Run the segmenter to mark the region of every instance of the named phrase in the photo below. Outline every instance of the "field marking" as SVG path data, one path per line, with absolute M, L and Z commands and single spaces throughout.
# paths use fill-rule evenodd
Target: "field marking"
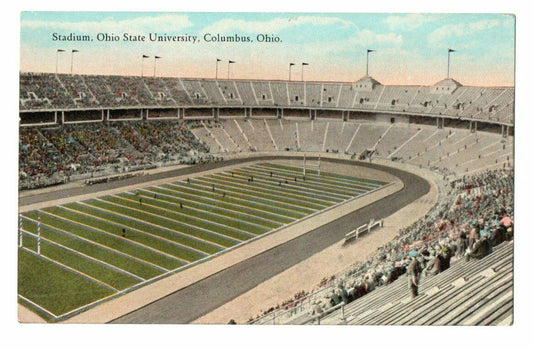
M 221 223 L 216 222 L 193 216 L 186 215 L 178 211 L 174 211 L 158 206 L 143 203 L 143 207 L 145 205 L 149 207 L 153 207 L 155 209 L 164 211 L 181 216 L 189 217 L 189 218 L 215 225 L 221 226 L 231 230 L 237 231 L 249 236 L 254 237 L 258 235 L 250 232 L 248 232 L 238 228 L 234 228 Z M 121 197 L 115 194 L 109 196 L 115 197 L 119 199 L 129 201 L 135 203 L 139 202 L 134 200 Z M 179 221 L 175 221 L 178 222 L 178 223 L 193 227 L 197 227 L 197 226 Z M 219 235 L 222 237 L 226 237 L 226 235 L 219 233 L 213 232 L 213 234 Z M 204 229 L 208 232 L 212 231 L 203 227 L 199 229 Z M 161 216 L 172 221 L 174 220 L 170 218 L 165 216 Z M 103 201 L 110 202 L 110 201 L 104 199 L 100 199 Z M 112 203 L 117 205 L 122 206 L 122 205 L 112 202 Z M 150 213 L 158 216 L 160 215 L 154 213 Z M 243 241 L 236 238 L 232 238 L 236 240 Z M 190 209 L 188 206 L 186 210 Z
M 152 263 L 145 260 L 121 251 L 117 250 L 105 245 L 96 242 L 74 234 L 49 223 L 44 223 L 47 229 L 55 231 L 59 234 L 62 234 L 72 239 L 79 240 L 85 243 L 90 245 L 94 245 L 100 248 L 110 252 L 132 260 L 139 263 L 159 270 L 164 272 L 169 270 L 165 268 Z M 37 221 L 29 217 L 23 216 L 23 218 L 33 223 L 37 223 Z
M 270 177 L 260 172 L 251 172 L 254 176 L 254 181 L 257 180 L 261 185 L 261 189 L 267 190 L 271 189 L 276 192 L 280 192 L 282 195 L 286 194 L 300 198 L 313 195 L 308 192 L 313 191 L 317 193 L 313 197 L 314 199 L 328 203 L 333 203 L 349 195 L 326 194 L 318 190 L 306 187 L 294 185 L 292 181 L 288 183 L 283 183 L 283 190 L 281 189 L 279 184 L 280 180 L 274 177 Z M 235 175 L 225 172 L 210 175 L 218 178 L 220 177 L 238 183 L 243 180 L 250 177 L 248 173 L 241 170 L 231 173 Z M 303 180 L 298 183 L 302 184 L 306 182 Z
M 201 206 L 208 208 L 231 212 L 232 213 L 254 219 L 265 221 L 276 225 L 280 225 L 283 223 L 258 216 L 254 216 L 250 214 L 243 212 L 215 205 L 213 205 L 194 200 L 172 195 L 154 191 L 149 189 L 139 189 L 136 191 L 140 192 L 141 191 L 163 196 L 173 200 L 181 200 L 184 202 Z M 185 194 L 188 196 L 198 197 L 197 195 L 191 194 Z M 158 200 L 169 204 L 173 204 L 173 202 Z M 156 187 L 162 190 L 170 190 L 159 187 Z M 263 212 L 264 211 L 256 210 L 259 212 Z M 270 227 L 259 225 L 268 228 Z M 226 203 L 225 204 L 231 205 L 232 204 Z M 213 215 L 215 213 L 209 212 Z M 251 225 L 255 223 L 250 222 Z M 250 210 L 254 210 L 251 207 Z M 224 203 L 220 201 L 219 203 Z
M 250 202 L 256 205 L 269 208 L 269 209 L 280 210 L 280 208 L 274 205 L 261 202 L 256 202 L 256 201 L 240 197 L 242 196 L 239 192 L 238 195 L 232 198 L 241 201 Z M 213 194 L 212 190 L 210 186 L 200 185 L 194 185 L 200 188 L 195 187 L 191 186 L 186 186 L 186 188 L 204 193 Z M 185 186 L 185 182 L 176 182 L 167 184 L 167 186 L 177 187 L 181 187 Z M 271 213 L 285 218 L 294 220 L 298 217 L 293 217 L 282 215 L 283 214 Z M 284 211 L 290 211 L 297 215 L 303 215 L 305 213 L 288 209 Z M 204 189 L 209 187 L 209 190 Z M 232 192 L 230 191 L 226 191 L 227 193 Z M 269 210 L 264 212 L 270 212 Z
M 304 209 L 313 209 L 301 206 L 298 204 L 293 204 L 288 201 L 277 201 L 280 199 L 284 199 L 302 202 L 306 201 L 301 199 L 301 195 L 297 198 L 291 198 L 284 195 L 286 193 L 280 192 L 278 185 L 274 187 L 277 189 L 273 192 L 268 192 L 268 188 L 266 188 L 260 184 L 257 188 L 250 185 L 241 183 L 235 183 L 235 180 L 230 183 L 226 183 L 214 175 L 210 175 L 209 177 L 202 177 L 202 180 L 196 179 L 202 182 L 206 182 L 210 184 L 217 184 L 222 186 L 226 186 L 237 190 L 242 188 L 242 195 L 250 195 L 255 196 L 252 194 L 247 194 L 251 192 L 259 192 L 270 197 L 274 197 L 276 199 L 271 199 L 266 197 L 262 197 L 261 199 L 274 202 L 281 204 L 298 207 Z M 327 206 L 327 204 L 322 204 L 315 202 L 309 202 L 309 204 L 320 206 Z M 328 201 L 326 200 L 318 200 L 321 201 Z
M 348 189 L 344 186 L 329 183 L 326 181 L 320 181 L 318 177 L 306 173 L 306 181 L 301 180 L 300 184 L 307 189 L 317 191 L 323 195 L 332 196 L 336 196 L 341 199 L 344 197 L 352 197 L 355 193 L 357 194 L 369 188 L 369 186 L 365 186 L 361 189 L 362 185 L 354 185 Z M 291 183 L 294 177 L 302 177 L 302 174 L 298 172 L 285 172 L 282 170 L 275 173 L 276 177 L 274 178 L 281 180 L 282 182 L 287 181 L 285 184 Z M 255 167 L 253 168 L 246 168 L 239 170 L 239 172 L 250 173 L 265 177 L 263 170 Z M 333 191 L 325 195 L 325 189 Z M 289 179 L 281 176 L 289 176 L 293 178 Z
M 241 220 L 235 217 L 222 215 L 222 214 L 211 212 L 213 211 L 204 211 L 200 209 L 196 208 L 192 206 L 188 206 L 187 209 L 201 213 L 208 216 L 215 216 L 234 221 L 241 222 L 248 225 L 252 225 L 258 228 L 270 229 L 271 227 L 256 223 L 246 220 Z M 163 200 L 155 199 L 151 196 L 145 194 L 141 196 L 143 197 L 166 205 L 169 205 L 177 208 L 180 206 L 176 203 Z M 206 208 L 216 208 L 215 206 L 203 205 L 195 201 L 184 199 L 183 202 L 195 205 L 202 206 Z M 130 191 L 122 193 L 120 194 L 125 194 L 133 196 L 137 196 L 141 195 L 138 189 L 137 193 Z M 152 193 L 156 195 L 160 193 L 150 191 L 145 189 L 144 191 Z M 159 194 L 165 197 L 169 197 L 169 195 L 163 194 Z M 123 196 L 115 194 L 112 196 L 121 197 Z M 234 213 L 245 216 L 237 211 Z M 254 216 L 246 215 L 250 218 L 255 218 Z M 162 206 L 156 205 L 158 207 Z
M 274 185 L 269 183 L 265 183 L 264 179 L 259 179 L 259 183 L 256 188 L 253 185 L 241 183 L 241 181 L 244 181 L 245 175 L 241 175 L 237 177 L 226 176 L 217 174 L 213 174 L 206 178 L 213 178 L 219 182 L 227 180 L 227 183 L 231 183 L 253 191 L 264 192 L 268 195 L 279 197 L 284 197 L 288 199 L 292 199 L 300 201 L 304 201 L 309 200 L 309 203 L 326 206 L 336 202 L 334 201 L 326 200 L 317 198 L 310 195 L 292 193 L 288 191 L 281 190 L 279 185 Z M 311 196 L 311 198 L 307 198 L 307 196 Z M 255 177 L 254 180 L 255 183 Z
M 322 171 L 320 176 L 310 173 L 309 175 L 311 179 L 320 180 L 320 182 L 326 181 L 335 183 L 332 185 L 338 185 L 339 181 L 350 183 L 355 186 L 360 185 L 364 185 L 367 187 L 378 187 L 383 185 L 383 183 L 378 184 L 372 182 L 376 182 L 376 180 L 361 178 L 343 175 L 338 175 L 324 171 Z M 302 172 L 300 168 L 263 162 L 264 163 L 259 163 L 253 164 L 245 168 L 254 168 L 258 167 L 268 169 L 270 170 L 275 169 L 281 171 L 298 173 Z
M 121 217 L 133 222 L 139 222 L 139 223 L 155 227 L 161 230 L 165 230 L 166 231 L 185 238 L 188 238 L 221 248 L 225 248 L 223 246 L 213 242 L 210 242 L 201 238 L 196 237 L 176 230 L 147 221 L 115 211 L 107 209 L 84 202 L 79 202 L 77 203 L 97 210 L 106 212 L 109 214 Z M 183 245 L 177 242 L 175 243 L 181 246 L 198 252 L 202 251 L 187 245 Z M 137 212 L 145 213 L 144 211 L 136 210 Z M 93 200 L 104 201 L 97 198 Z M 203 252 L 204 254 L 208 254 L 207 252 Z
M 115 293 L 119 292 L 119 290 L 114 288 L 110 285 L 82 272 L 62 263 L 44 255 L 42 253 L 40 254 L 28 248 L 24 248 L 27 250 L 25 251 L 30 251 L 36 256 L 44 259 L 52 263 L 57 265 L 62 268 L 72 272 L 85 278 L 91 281 L 107 288 L 111 290 Z
M 61 249 L 63 249 L 76 255 L 82 258 L 82 259 L 86 259 L 101 265 L 109 269 L 115 270 L 117 272 L 138 280 L 139 281 L 145 281 L 145 279 L 137 275 L 110 264 L 104 261 L 91 256 L 85 254 L 81 252 L 61 244 L 43 236 L 42 237 L 42 233 L 40 239 Z M 33 237 L 37 239 L 37 234 L 28 231 L 22 228 L 22 232 Z M 47 228 L 47 224 L 40 224 L 45 228 Z
M 300 187 L 294 185 L 292 181 L 288 183 L 282 182 L 282 188 L 279 184 L 279 180 L 273 177 L 269 177 L 258 172 L 253 172 L 254 177 L 254 181 L 258 181 L 262 185 L 261 189 L 267 190 L 271 189 L 275 192 L 296 197 L 301 199 L 312 195 L 313 200 L 318 200 L 330 204 L 335 203 L 344 198 L 339 197 L 350 197 L 347 195 L 338 195 L 334 196 L 325 194 L 325 193 L 315 189 L 300 186 Z M 243 180 L 249 177 L 248 173 L 238 172 L 233 172 L 236 176 L 230 176 L 226 171 L 221 174 L 214 174 L 213 177 L 221 177 L 228 180 Z M 315 196 L 309 191 L 316 192 Z M 306 182 L 302 180 L 300 184 Z
M 360 182 L 344 182 L 340 179 L 338 180 L 330 179 L 310 173 L 310 171 L 306 171 L 306 177 L 305 186 L 310 186 L 323 192 L 326 189 L 333 191 L 334 194 L 342 196 L 352 196 L 356 193 L 367 191 L 369 189 L 380 187 L 380 185 Z M 284 176 L 299 177 L 303 175 L 296 170 L 290 170 L 278 169 L 278 176 Z M 253 168 L 242 170 L 245 171 L 258 171 L 269 168 L 267 167 L 254 166 Z M 274 167 L 269 169 L 275 169 Z
M 172 260 L 184 263 L 190 263 L 187 260 L 174 256 L 170 254 L 139 242 L 127 239 L 109 232 L 105 230 L 101 229 L 61 216 L 59 216 L 50 212 L 42 211 L 40 212 L 53 217 L 56 219 L 69 222 L 72 224 L 80 226 L 86 229 L 91 230 L 109 237 L 118 239 L 129 244 L 151 251 L 155 253 L 163 256 Z M 78 215 L 84 216 L 91 219 L 96 220 L 102 221 L 108 224 L 117 225 L 115 222 L 109 221 L 102 217 L 93 216 L 93 215 L 62 206 L 60 208 Z M 128 228 L 131 230 L 148 236 L 153 237 L 151 234 L 132 228 Z
M 16 296 L 26 302 L 27 302 L 40 311 L 45 313 L 52 318 L 56 319 L 59 317 L 58 316 L 49 310 L 37 304 L 25 297 L 20 294 L 19 294 Z M 38 256 L 36 253 L 26 248 L 21 248 L 24 250 L 37 256 Z
M 199 253 L 203 255 L 207 255 L 207 253 L 199 250 L 197 250 L 192 247 L 184 245 L 180 243 L 146 231 L 126 225 L 107 219 L 103 217 L 95 216 L 86 212 L 74 209 L 69 208 L 64 206 L 59 206 L 65 209 L 70 210 L 79 214 L 87 216 L 120 227 L 118 228 L 123 228 L 127 227 L 129 231 L 130 230 L 166 243 L 168 243 L 177 247 L 182 248 Z M 80 201 L 76 204 L 81 204 L 95 210 L 100 211 L 106 211 L 90 205 L 82 204 Z M 182 261 L 186 263 L 190 263 L 191 261 L 175 256 L 171 255 L 178 260 Z M 108 214 L 116 217 L 120 215 L 109 212 Z M 134 220 L 128 218 L 128 220 L 134 223 Z M 145 225 L 151 225 L 147 224 L 144 222 Z M 164 253 L 163 251 L 160 252 Z
M 365 190 L 369 188 L 376 188 L 381 186 L 384 184 L 378 184 L 369 182 L 364 179 L 358 179 L 354 177 L 354 179 L 348 179 L 342 178 L 332 177 L 322 172 L 320 176 L 314 174 L 310 172 L 311 173 L 306 173 L 306 178 L 318 184 L 328 186 L 334 188 L 343 189 L 347 188 L 341 183 L 345 183 L 356 190 L 355 188 L 359 188 Z M 268 164 L 256 164 L 249 167 L 257 169 L 275 170 L 282 173 L 291 173 L 292 176 L 297 175 L 301 175 L 300 169 L 289 169 L 271 166 Z
M 217 199 L 199 195 L 185 193 L 168 187 L 169 186 L 180 188 L 183 188 L 183 183 L 177 182 L 180 184 L 178 185 L 170 183 L 166 184 L 165 183 L 166 187 L 158 186 L 154 186 L 162 190 L 171 191 L 177 194 L 187 195 L 194 196 L 208 200 L 223 203 L 223 202 Z M 234 203 L 229 203 L 230 205 L 243 207 L 247 209 L 258 211 L 263 213 L 280 217 L 287 219 L 292 221 L 298 218 L 287 216 L 277 213 L 256 208 L 242 204 Z M 191 191 L 206 193 L 212 194 L 212 192 L 201 189 L 189 187 L 187 186 L 186 188 Z M 232 198 L 240 202 L 244 201 L 245 202 L 249 202 L 251 201 L 239 198 Z M 260 206 L 269 206 L 264 204 L 260 204 Z
M 220 184 L 219 185 L 220 181 L 211 181 L 202 177 L 194 179 L 196 182 L 207 183 L 207 187 L 212 184 L 218 184 L 218 186 L 227 187 L 231 188 L 229 190 L 221 189 L 227 192 L 237 194 L 241 196 L 246 196 L 256 198 L 263 200 L 272 202 L 277 204 L 286 206 L 299 208 L 305 211 L 301 212 L 312 211 L 318 210 L 314 208 L 310 208 L 296 204 L 288 203 L 290 202 L 281 201 L 274 199 L 266 198 L 250 193 L 250 190 L 245 189 L 239 192 L 233 190 L 238 190 L 241 188 L 227 184 Z M 290 211 L 299 212 L 292 209 L 286 208 L 281 206 L 282 209 L 292 210 Z M 279 195 L 272 194 L 269 196 L 279 197 Z M 322 205 L 316 204 L 317 206 L 321 206 L 325 207 L 327 205 Z M 201 185 L 200 183 L 196 185 Z

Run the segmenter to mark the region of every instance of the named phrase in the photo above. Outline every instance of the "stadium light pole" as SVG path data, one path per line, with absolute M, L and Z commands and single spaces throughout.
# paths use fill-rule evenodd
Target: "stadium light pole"
M 304 79 L 304 66 L 309 65 L 309 63 L 302 63 L 301 79 L 302 82 Z
M 447 77 L 449 80 L 450 76 L 450 54 L 451 52 L 455 52 L 457 51 L 449 48 L 448 47 L 448 52 L 447 69 Z
M 216 61 L 215 77 L 215 80 L 218 80 L 218 65 L 221 60 L 222 62 L 222 60 L 217 58 Z
M 70 75 L 73 75 L 73 59 L 74 53 L 80 52 L 77 50 L 73 50 L 75 49 L 71 50 L 71 62 L 70 71 Z
M 375 52 L 375 50 L 367 49 L 366 60 L 366 76 L 370 75 L 369 74 L 369 53 L 371 52 Z
M 143 54 L 142 56 L 141 67 L 141 77 L 143 77 L 144 71 L 144 59 L 149 58 L 149 56 Z
M 157 59 L 163 58 L 159 56 L 154 56 L 154 69 L 153 76 L 155 79 L 156 73 L 156 65 Z
M 58 70 L 58 61 L 59 53 L 64 52 L 66 51 L 62 49 L 57 49 L 56 54 L 56 62 L 55 73 L 57 76 Z
M 230 78 L 230 65 L 237 62 L 230 60 L 228 62 L 228 81 Z
M 289 63 L 289 83 L 291 80 L 291 74 L 292 66 L 296 65 L 293 63 Z

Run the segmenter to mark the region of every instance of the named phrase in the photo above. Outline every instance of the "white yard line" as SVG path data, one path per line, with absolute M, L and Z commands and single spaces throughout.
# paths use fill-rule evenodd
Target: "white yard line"
M 180 258 L 146 245 L 113 234 L 107 231 L 90 226 L 80 222 L 71 220 L 67 218 L 47 212 L 45 213 L 47 214 L 57 218 L 57 219 L 64 220 L 91 230 L 101 232 L 102 234 L 111 236 L 122 240 L 127 243 L 144 248 L 173 260 L 185 263 L 190 263 L 190 261 Z M 126 228 L 121 224 L 99 216 L 95 216 L 91 214 L 66 207 L 67 206 L 58 206 L 63 209 L 97 220 L 116 226 L 119 228 Z M 128 226 L 128 230 L 162 241 L 181 247 L 185 247 L 180 244 L 142 230 Z
M 110 252 L 121 256 L 127 258 L 134 260 L 134 261 L 159 270 L 163 272 L 169 271 L 165 268 L 124 252 L 119 251 L 110 247 L 91 240 L 85 238 L 64 230 L 53 225 L 49 223 L 44 224 L 48 229 L 53 230 L 57 232 L 73 239 L 81 241 L 87 244 L 92 245 Z M 35 222 L 37 221 L 29 217 L 24 217 L 24 219 Z M 45 211 L 41 211 L 41 213 L 46 213 Z

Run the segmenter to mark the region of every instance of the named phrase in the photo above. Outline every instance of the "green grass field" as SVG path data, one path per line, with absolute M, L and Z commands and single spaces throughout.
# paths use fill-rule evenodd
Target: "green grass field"
M 136 190 L 24 213 L 22 217 L 22 244 L 18 257 L 18 285 L 19 301 L 52 322 L 93 303 L 150 282 L 157 278 L 278 228 L 340 203 L 381 187 L 387 183 L 329 173 L 316 174 L 308 171 L 304 181 L 301 169 L 277 164 L 262 163 L 244 167 Z M 38 231 L 40 229 L 40 253 L 37 255 Z

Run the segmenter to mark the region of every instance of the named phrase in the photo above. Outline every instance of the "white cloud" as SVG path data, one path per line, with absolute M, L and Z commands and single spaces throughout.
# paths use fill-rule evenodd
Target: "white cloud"
M 149 17 L 140 17 L 131 19 L 117 20 L 111 17 L 102 19 L 101 21 L 89 21 L 69 22 L 30 20 L 25 20 L 21 21 L 21 27 L 32 29 L 46 28 L 50 29 L 81 32 L 87 33 L 106 32 L 113 33 L 132 31 L 146 31 L 155 30 L 158 28 L 167 28 L 167 32 L 175 32 L 190 27 L 192 24 L 187 15 L 169 14 Z
M 304 25 L 312 25 L 319 26 L 340 24 L 345 27 L 355 27 L 355 23 L 335 17 L 305 16 L 284 17 L 279 17 L 266 21 L 251 21 L 239 19 L 224 19 L 210 25 L 203 29 L 203 32 L 214 33 L 220 33 L 243 32 L 249 33 L 264 32 L 270 34 L 276 34 L 287 28 Z
M 414 14 L 396 15 L 392 15 L 386 18 L 385 22 L 391 29 L 396 30 L 413 30 L 427 23 L 433 22 L 438 20 L 443 16 L 432 14 L 420 14 L 412 13 Z
M 471 35 L 479 32 L 485 30 L 505 25 L 505 23 L 500 20 L 496 19 L 492 19 L 488 20 L 484 20 L 476 22 L 453 24 L 445 25 L 435 30 L 428 35 L 427 39 L 429 43 L 437 44 L 446 39 L 453 37 L 458 37 Z

